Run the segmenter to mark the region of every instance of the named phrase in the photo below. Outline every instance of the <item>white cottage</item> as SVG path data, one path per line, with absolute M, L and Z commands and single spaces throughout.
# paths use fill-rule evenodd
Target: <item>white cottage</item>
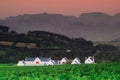
M 81 62 L 79 58 L 77 56 L 72 62 L 71 64 L 81 64 Z
M 25 66 L 37 66 L 50 65 L 54 65 L 55 64 L 54 60 L 53 60 L 50 58 L 46 58 L 32 57 L 26 57 L 24 62 L 23 62 Z M 18 66 L 20 66 L 19 64 Z M 19 62 L 18 61 L 18 63 L 19 63 Z
M 65 57 L 60 60 L 60 64 L 66 64 L 68 60 L 67 57 Z
M 95 63 L 94 56 L 92 58 L 91 56 L 85 59 L 85 64 L 91 64 Z
M 18 64 L 16 65 L 20 66 L 24 66 L 24 60 L 18 61 Z

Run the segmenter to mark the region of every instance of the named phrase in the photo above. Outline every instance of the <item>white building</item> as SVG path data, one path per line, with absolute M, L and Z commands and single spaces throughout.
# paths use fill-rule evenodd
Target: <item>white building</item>
M 43 65 L 54 65 L 55 63 L 54 60 L 51 59 L 51 58 L 27 57 L 25 58 L 25 61 L 22 62 L 18 62 L 18 66 L 20 66 L 24 64 L 25 66 L 43 66 Z M 22 63 L 23 63 L 23 64 Z
M 18 61 L 18 64 L 16 65 L 21 66 L 38 66 L 51 65 L 59 65 L 62 64 L 60 65 L 65 64 L 70 61 L 65 57 L 60 60 L 53 60 L 50 58 L 46 58 L 32 57 L 26 57 L 25 60 Z M 94 56 L 93 57 L 89 56 L 91 57 L 86 58 L 84 63 L 87 64 L 91 64 L 95 63 Z M 73 59 L 71 64 L 81 64 L 81 62 L 79 58 L 77 56 L 74 60 Z
M 91 56 L 85 59 L 85 64 L 91 64 L 95 63 L 94 56 L 92 58 Z
M 81 64 L 81 62 L 79 58 L 77 56 L 72 62 L 71 64 Z
M 18 64 L 16 65 L 20 66 L 24 66 L 24 60 L 18 61 Z
M 66 64 L 68 60 L 65 56 L 64 59 L 63 57 L 60 61 L 60 64 Z

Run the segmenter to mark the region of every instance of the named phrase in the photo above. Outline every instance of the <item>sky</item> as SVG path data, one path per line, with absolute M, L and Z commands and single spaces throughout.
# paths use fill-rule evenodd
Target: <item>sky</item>
M 1 19 L 5 18 L 9 16 L 13 16 L 25 14 L 35 14 L 46 13 L 44 12 L 49 13 L 51 13 L 67 15 L 79 16 L 81 13 L 96 12 L 103 12 L 107 14 L 114 15 L 117 13 L 120 13 L 120 0 L 0 0 L 0 19 Z

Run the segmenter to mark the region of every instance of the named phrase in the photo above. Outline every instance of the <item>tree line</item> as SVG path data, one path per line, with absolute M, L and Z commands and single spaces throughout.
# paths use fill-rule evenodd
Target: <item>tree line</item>
M 71 59 L 76 58 L 74 57 L 79 57 L 83 62 L 85 58 L 85 57 L 90 56 L 95 56 L 93 55 L 97 56 L 95 57 L 98 62 L 105 61 L 119 61 L 118 56 L 120 56 L 118 53 L 120 51 L 119 48 L 116 47 L 111 45 L 96 45 L 95 47 L 92 41 L 87 41 L 86 39 L 79 37 L 81 38 L 70 38 L 66 36 L 58 34 L 52 33 L 53 32 L 39 31 L 29 31 L 26 33 L 21 33 L 19 34 L 15 31 L 9 31 L 9 27 L 0 25 L 0 41 L 9 41 L 14 43 L 10 46 L 2 45 L 0 45 L 0 63 L 15 63 L 19 60 L 24 59 L 26 57 L 34 57 L 38 56 L 43 57 L 50 57 L 54 59 L 61 59 L 63 57 L 67 57 Z M 34 43 L 36 44 L 36 48 L 28 49 L 30 48 L 24 47 L 18 47 L 15 45 L 19 42 L 28 43 Z M 98 50 L 99 52 L 99 54 L 95 55 L 97 52 Z

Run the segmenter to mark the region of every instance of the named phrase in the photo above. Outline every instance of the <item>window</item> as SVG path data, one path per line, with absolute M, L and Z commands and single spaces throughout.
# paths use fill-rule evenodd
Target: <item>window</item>
M 39 61 L 36 61 L 36 64 L 40 64 Z
M 62 64 L 65 64 L 65 62 L 62 62 Z

